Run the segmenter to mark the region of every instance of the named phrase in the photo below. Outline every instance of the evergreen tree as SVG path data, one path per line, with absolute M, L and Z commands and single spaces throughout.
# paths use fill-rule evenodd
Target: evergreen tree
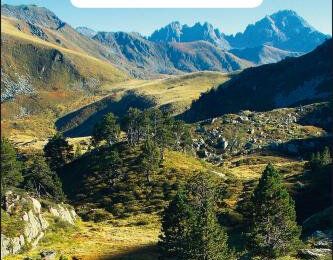
M 191 224 L 192 226 L 189 241 L 191 248 L 187 253 L 187 259 L 219 260 L 229 259 L 233 258 L 227 244 L 228 236 L 217 220 L 216 215 L 216 202 L 218 198 L 217 182 L 212 176 L 206 173 L 198 173 L 189 181 L 186 188 L 189 192 L 190 202 L 195 212 L 195 220 Z
M 119 141 L 120 133 L 120 127 L 118 123 L 117 122 L 117 118 L 111 113 L 109 113 L 103 117 L 102 121 L 96 124 L 94 128 L 92 136 L 93 142 L 96 145 L 102 141 L 106 141 L 108 143 L 107 144 L 111 145 Z
M 216 217 L 216 211 L 217 191 L 216 186 L 217 182 L 209 174 L 199 173 L 192 178 L 185 187 L 184 191 L 180 190 L 164 212 L 162 224 L 162 234 L 160 237 L 160 245 L 165 255 L 177 257 L 177 259 L 200 259 L 209 260 L 232 259 L 232 255 L 228 247 L 227 242 L 228 238 L 226 233 L 219 224 Z
M 7 139 L 3 138 L 1 138 L 1 195 L 3 195 L 6 191 L 8 187 L 16 187 L 21 183 L 23 179 L 21 171 L 22 167 L 22 165 L 20 161 L 18 161 L 17 156 L 15 149 L 12 145 Z
M 267 259 L 272 259 L 279 256 L 285 255 L 296 247 L 298 243 L 301 230 L 300 229 L 296 222 L 296 215 L 294 203 L 283 183 L 281 174 L 270 164 L 269 164 L 264 171 L 254 192 L 252 199 L 252 212 L 249 237 L 249 247 L 253 254 L 261 256 Z
M 67 141 L 61 134 L 57 133 L 51 138 L 45 146 L 44 149 L 44 154 L 47 162 L 52 170 L 55 171 L 59 170 L 63 165 L 69 162 L 73 159 L 73 146 L 68 143 Z
M 24 171 L 24 188 L 33 192 L 38 196 L 47 196 L 59 201 L 64 199 L 64 195 L 62 189 L 62 185 L 60 180 L 56 173 L 51 170 L 43 157 L 39 156 L 34 156 L 26 161 L 26 165 Z
M 171 131 L 173 133 L 174 139 L 174 148 L 177 150 L 185 151 L 190 149 L 192 145 L 192 139 L 190 129 L 183 121 L 175 121 L 173 124 Z
M 129 109 L 123 120 L 123 126 L 125 130 L 127 135 L 128 143 L 131 145 L 133 145 L 139 142 L 140 138 L 140 124 L 139 126 L 140 117 L 142 113 L 139 109 L 133 108 L 129 108 Z
M 145 175 L 149 184 L 151 181 L 151 175 L 158 170 L 160 162 L 160 151 L 158 147 L 154 142 L 149 139 L 148 139 L 144 142 L 143 146 L 140 163 L 140 168 L 141 170 Z
M 169 257 L 177 257 L 180 259 L 185 259 L 187 252 L 189 252 L 191 247 L 190 243 L 190 236 L 192 224 L 190 223 L 194 222 L 194 213 L 191 207 L 189 206 L 186 193 L 183 189 L 179 189 L 173 200 L 172 200 L 168 206 L 164 211 L 162 222 L 162 228 L 159 243 L 161 249 L 164 256 Z

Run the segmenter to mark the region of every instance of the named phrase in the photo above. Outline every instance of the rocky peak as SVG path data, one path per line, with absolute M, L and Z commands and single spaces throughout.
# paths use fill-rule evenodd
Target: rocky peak
M 234 36 L 230 36 L 226 37 L 233 47 L 238 48 L 250 48 L 265 44 L 268 45 L 285 50 L 301 52 L 308 52 L 312 50 L 326 39 L 328 38 L 328 36 L 317 31 L 293 10 L 282 10 L 270 15 L 268 15 L 254 24 L 248 25 L 243 33 L 238 33 Z
M 31 24 L 57 30 L 65 26 L 65 23 L 52 12 L 46 8 L 33 5 L 24 5 L 14 6 L 5 4 L 1 6 L 1 15 L 12 17 L 26 22 Z
M 229 48 L 228 42 L 224 39 L 224 35 L 217 29 L 207 22 L 201 24 L 199 21 L 192 26 L 186 25 L 182 25 L 178 22 L 174 22 L 154 32 L 148 39 L 155 42 L 186 42 L 203 41 L 207 41 L 218 47 L 225 49 Z
M 89 28 L 84 26 L 79 26 L 81 27 L 77 27 L 76 30 L 78 32 L 83 35 L 88 36 L 86 37 L 92 38 L 98 33 L 92 29 Z

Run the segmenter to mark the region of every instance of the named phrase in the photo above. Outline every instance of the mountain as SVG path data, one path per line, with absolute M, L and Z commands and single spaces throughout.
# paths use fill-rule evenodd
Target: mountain
M 296 52 L 308 52 L 312 50 L 320 44 L 326 39 L 330 37 L 318 31 L 317 31 L 295 12 L 291 10 L 283 10 L 265 17 L 256 23 L 248 26 L 243 33 L 238 33 L 234 36 L 225 37 L 233 48 L 251 48 L 263 45 L 269 45 L 284 50 Z
M 193 72 L 206 70 L 213 71 L 232 72 L 230 71 L 240 70 L 253 65 L 252 63 L 242 59 L 206 41 L 197 41 L 180 43 L 178 42 L 170 42 L 166 43 L 160 42 L 153 42 L 148 40 L 137 33 L 132 33 L 118 32 L 114 33 L 110 32 L 98 32 L 93 38 L 111 49 L 116 53 L 121 56 L 129 62 L 135 64 L 138 68 L 142 68 L 151 74 L 179 74 L 183 72 Z
M 81 33 L 81 34 L 86 36 L 90 38 L 94 37 L 95 36 L 97 32 L 92 29 L 88 28 L 89 27 L 79 26 L 81 27 L 77 27 L 76 30 L 77 32 Z
M 233 54 L 223 50 L 206 41 L 197 41 L 193 42 L 183 42 L 185 43 L 172 42 L 168 43 L 168 56 L 171 61 L 177 69 L 188 72 L 199 71 L 215 71 L 230 72 L 244 69 L 253 65 L 252 63 L 244 59 L 242 59 Z
M 137 33 L 113 32 L 99 32 L 92 38 L 101 43 L 111 49 L 115 53 L 119 55 L 124 59 L 133 64 L 136 68 L 144 70 L 147 73 L 151 75 L 164 74 L 178 74 L 182 73 L 175 68 L 168 58 L 165 46 L 151 42 L 146 39 Z
M 290 56 L 298 56 L 320 44 L 327 36 L 316 31 L 294 12 L 290 11 L 282 11 L 266 17 L 254 25 L 248 26 L 244 33 L 233 36 L 227 36 L 208 23 L 197 23 L 192 26 L 182 25 L 178 22 L 174 22 L 156 31 L 148 38 L 144 37 L 137 33 L 115 32 L 96 32 L 86 27 L 73 28 L 46 8 L 30 5 L 13 6 L 5 4 L 1 6 L 3 19 L 10 18 L 15 20 L 17 30 L 58 46 L 85 54 L 110 63 L 114 66 L 137 78 L 155 78 L 163 74 L 181 74 L 185 72 L 194 72 L 202 70 L 207 70 L 227 72 L 239 70 L 252 66 L 279 61 Z
M 194 24 L 192 27 L 187 25 L 182 25 L 178 22 L 173 22 L 168 25 L 152 33 L 152 34 L 149 38 L 150 41 L 167 43 L 168 42 L 183 42 L 206 41 L 211 43 L 214 45 L 223 49 L 228 49 L 230 48 L 229 44 L 224 37 L 224 35 L 219 30 L 215 28 L 210 24 L 206 22 L 204 24 L 198 23 Z
M 295 57 L 303 55 L 305 53 L 299 52 L 294 52 L 282 50 L 268 45 L 260 45 L 260 46 L 248 48 L 240 49 L 235 49 L 229 50 L 229 52 L 240 58 L 251 62 L 258 65 L 273 63 L 280 61 L 286 58 L 287 57 Z
M 332 68 L 333 62 L 331 58 L 333 53 L 332 46 L 333 42 L 331 38 L 308 54 L 295 58 L 288 58 L 280 62 L 247 69 L 229 81 L 210 91 L 202 95 L 198 100 L 194 102 L 189 110 L 182 115 L 187 121 L 195 121 L 218 116 L 228 113 L 233 113 L 245 110 L 264 111 L 284 107 L 290 107 L 324 101 L 330 101 L 332 97 L 332 87 L 333 81 Z
M 59 30 L 67 24 L 61 20 L 52 12 L 46 8 L 42 7 L 39 7 L 35 5 L 24 5 L 14 6 L 6 4 L 1 6 L 1 16 L 8 16 L 17 18 L 17 19 L 26 21 L 27 23 L 51 29 Z
M 78 33 L 71 27 L 44 8 L 33 6 L 15 7 L 2 5 L 1 29 L 1 126 L 6 134 L 13 134 L 17 133 L 32 136 L 49 136 L 54 130 L 54 120 L 59 116 L 93 101 L 100 95 L 102 86 L 106 85 L 110 86 L 129 79 L 130 77 L 123 69 L 119 69 L 103 56 L 108 53 L 107 47 Z M 109 51 L 111 60 L 112 56 L 120 65 L 121 57 L 116 59 L 116 55 Z

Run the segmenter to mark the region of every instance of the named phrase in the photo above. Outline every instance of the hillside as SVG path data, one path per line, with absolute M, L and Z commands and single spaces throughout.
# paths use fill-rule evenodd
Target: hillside
M 256 47 L 239 49 L 231 49 L 229 52 L 233 53 L 236 56 L 249 61 L 255 64 L 260 65 L 278 62 L 288 57 L 295 57 L 303 55 L 305 53 L 297 52 L 292 52 L 283 50 L 267 45 L 261 45 Z
M 22 28 L 17 26 L 23 22 L 10 18 L 2 17 L 1 38 L 2 50 L 1 54 L 2 70 L 1 98 L 2 106 L 1 112 L 3 129 L 5 129 L 6 135 L 18 132 L 34 136 L 40 135 L 39 126 L 44 130 L 43 136 L 48 136 L 52 130 L 53 120 L 60 115 L 69 111 L 80 107 L 94 100 L 98 96 L 99 88 L 103 85 L 110 85 L 127 80 L 129 76 L 106 61 L 90 56 L 86 53 L 60 46 L 25 32 Z M 96 96 L 92 96 L 93 92 Z
M 275 64 L 270 64 L 244 70 L 236 77 L 215 89 L 206 93 L 193 103 L 190 109 L 184 113 L 183 117 L 189 121 L 197 121 L 243 110 L 263 111 L 281 107 L 290 107 L 307 104 L 320 101 L 329 101 L 332 97 L 332 82 L 333 78 L 331 69 L 332 65 L 332 40 L 327 40 L 325 43 L 318 47 L 312 52 L 297 58 L 289 58 Z
M 140 81 L 136 80 L 130 81 L 117 87 L 107 88 L 103 89 L 109 96 L 57 119 L 56 125 L 59 131 L 63 131 L 67 136 L 80 136 L 89 135 L 94 124 L 104 115 L 110 111 L 121 118 L 130 107 L 135 107 L 140 109 L 144 109 L 150 107 L 159 107 L 174 114 L 182 113 L 185 109 L 189 107 L 192 101 L 198 98 L 200 94 L 228 80 L 231 75 L 214 72 L 199 72 L 180 76 L 169 77 L 164 79 Z

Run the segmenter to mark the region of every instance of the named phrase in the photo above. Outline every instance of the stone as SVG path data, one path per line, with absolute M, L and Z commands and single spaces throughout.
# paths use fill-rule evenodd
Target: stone
M 228 147 L 229 143 L 228 142 L 225 138 L 222 138 L 218 143 L 216 146 L 218 148 L 224 150 Z
M 39 201 L 34 198 L 31 198 L 32 203 L 34 211 L 34 212 L 38 214 L 41 213 L 41 205 Z
M 42 251 L 40 254 L 42 260 L 51 260 L 55 259 L 56 255 L 56 252 L 53 250 L 49 250 L 47 251 Z
M 315 248 L 313 249 L 303 249 L 298 252 L 298 256 L 302 258 L 303 259 L 321 259 L 321 257 L 327 256 L 332 254 L 332 250 L 330 249 L 319 249 Z

